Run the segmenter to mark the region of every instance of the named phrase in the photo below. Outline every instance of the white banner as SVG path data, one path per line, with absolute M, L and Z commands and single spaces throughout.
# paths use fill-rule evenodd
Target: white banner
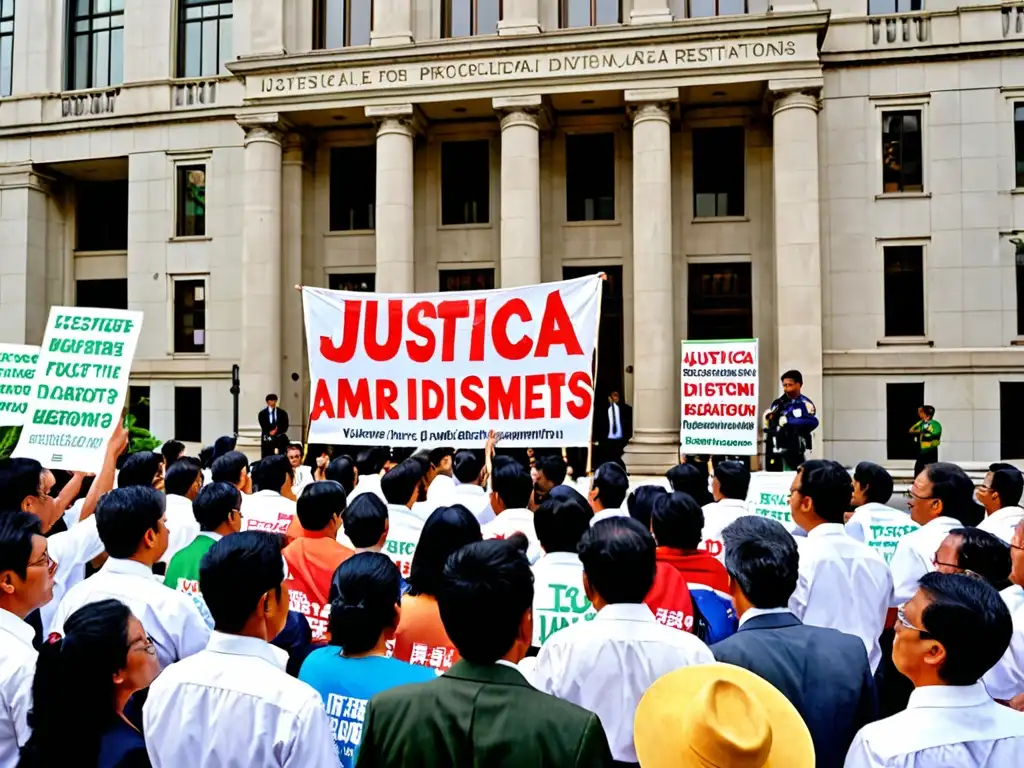
M 53 307 L 50 312 L 34 380 L 34 389 L 20 440 L 12 456 L 34 458 L 48 468 L 97 473 L 101 470 L 107 442 L 122 415 L 132 363 L 144 313 L 110 309 Z
M 309 443 L 358 445 L 482 447 L 489 429 L 501 433 L 503 447 L 584 446 L 589 443 L 594 395 L 592 366 L 597 336 L 601 277 L 596 275 L 568 281 L 509 289 L 427 294 L 372 294 L 303 287 L 303 304 L 311 383 Z
M 7 344 L 0 344 L 0 426 L 21 426 L 25 421 L 32 390 L 33 381 L 40 350 L 38 346 Z
M 758 425 L 758 348 L 756 339 L 719 341 L 683 341 L 681 360 L 681 409 L 680 450 L 684 454 L 757 455 Z
M 795 471 L 777 472 L 762 472 L 751 473 L 751 481 L 748 489 L 747 502 L 749 512 L 779 522 L 791 533 L 799 532 L 798 526 L 793 522 L 789 504 L 789 490 L 796 475 Z

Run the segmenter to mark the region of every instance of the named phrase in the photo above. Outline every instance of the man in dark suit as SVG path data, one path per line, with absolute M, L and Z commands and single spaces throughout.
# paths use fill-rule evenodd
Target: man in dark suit
M 612 391 L 607 398 L 607 405 L 603 407 L 599 405 L 595 405 L 593 437 L 595 447 L 594 468 L 607 461 L 620 461 L 627 444 L 633 435 L 633 418 L 632 407 L 622 401 L 618 391 Z
M 287 434 L 289 423 L 288 413 L 282 409 L 278 408 L 278 395 L 269 393 L 266 398 L 266 408 L 259 412 L 258 419 L 261 430 L 261 454 L 262 458 L 280 453 L 284 453 L 289 442 Z
M 371 700 L 366 715 L 357 767 L 468 768 L 472 766 L 549 768 L 577 766 L 587 768 L 613 765 L 606 734 L 595 714 L 532 688 L 515 666 L 525 655 L 532 640 L 532 574 L 526 557 L 509 541 L 491 540 L 467 545 L 451 557 L 445 567 L 438 602 L 443 626 L 462 658 L 445 674 L 431 682 L 403 686 L 380 693 Z
M 877 700 L 866 649 L 861 639 L 835 630 L 805 625 L 786 607 L 798 581 L 798 551 L 796 542 L 779 522 L 751 515 L 739 518 L 724 529 L 725 562 L 730 578 L 730 591 L 740 623 L 737 633 L 710 648 L 718 661 L 744 667 L 772 684 L 787 697 L 800 713 L 812 735 L 818 768 L 840 768 L 859 728 L 877 719 Z

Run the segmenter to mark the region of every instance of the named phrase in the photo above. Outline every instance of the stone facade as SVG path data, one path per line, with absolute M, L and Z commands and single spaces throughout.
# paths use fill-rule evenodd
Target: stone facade
M 149 388 L 152 431 L 164 438 L 175 436 L 175 387 L 201 388 L 203 443 L 231 430 L 230 367 L 242 367 L 241 437 L 251 446 L 264 393 L 278 390 L 299 435 L 308 396 L 298 284 L 327 285 L 334 275 L 374 274 L 378 291 L 436 291 L 442 270 L 492 269 L 496 286 L 558 280 L 571 268 L 621 269 L 621 389 L 635 408 L 636 435 L 626 460 L 637 471 L 657 471 L 673 461 L 678 447 L 678 350 L 691 325 L 694 266 L 748 265 L 750 329 L 760 339 L 762 404 L 771 402 L 781 370 L 799 367 L 823 420 L 815 453 L 848 462 L 866 458 L 906 467 L 887 447 L 887 384 L 918 383 L 947 431 L 942 457 L 970 463 L 1006 458 L 1000 432 L 1001 382 L 1024 382 L 1013 239 L 1024 231 L 1024 191 L 1018 187 L 1024 151 L 1015 141 L 1015 109 L 1024 99 L 1024 5 L 937 1 L 921 12 L 869 14 L 866 0 L 748 0 L 744 14 L 685 18 L 697 0 L 621 0 L 618 24 L 561 30 L 558 0 L 505 0 L 498 27 L 475 36 L 445 37 L 446 4 L 474 7 L 472 0 L 374 0 L 370 45 L 314 51 L 321 0 L 235 0 L 230 13 L 232 49 L 219 74 L 183 78 L 177 41 L 184 39 L 178 1 L 133 0 L 123 3 L 123 80 L 88 90 L 67 91 L 68 24 L 63 0 L 16 0 L 11 96 L 0 101 L 0 340 L 38 344 L 50 305 L 74 302 L 79 280 L 127 280 L 127 306 L 146 312 L 131 383 Z M 742 215 L 698 216 L 694 208 L 695 130 L 743 126 Z M 593 133 L 613 135 L 614 216 L 571 222 L 566 210 L 568 137 Z M 450 140 L 486 139 L 490 211 L 484 223 L 442 225 L 442 147 Z M 331 230 L 332 149 L 376 145 L 374 228 Z M 127 180 L 126 247 L 108 251 L 82 250 L 76 238 L 82 194 L 102 180 Z M 886 249 L 920 245 L 924 332 L 896 336 L 887 324 Z M 920 112 L 921 188 L 891 190 L 883 165 L 883 119 L 900 111 Z M 176 352 L 174 294 L 179 280 L 201 280 L 205 310 L 203 352 Z M 181 168 L 205 167 L 206 223 L 202 235 L 181 236 L 176 226 Z

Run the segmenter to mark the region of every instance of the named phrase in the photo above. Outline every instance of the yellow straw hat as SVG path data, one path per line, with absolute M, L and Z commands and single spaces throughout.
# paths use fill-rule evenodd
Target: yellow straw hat
M 728 664 L 717 663 L 682 668 L 661 677 L 648 689 L 638 705 L 634 723 L 634 740 L 639 762 L 643 768 L 815 768 L 815 758 L 811 736 L 799 713 L 783 694 L 769 683 L 746 669 Z

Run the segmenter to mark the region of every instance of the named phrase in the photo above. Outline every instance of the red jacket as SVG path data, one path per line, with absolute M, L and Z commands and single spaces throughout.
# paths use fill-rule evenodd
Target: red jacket
M 685 579 L 670 566 L 664 563 L 657 563 L 655 581 L 644 601 L 660 623 L 683 631 L 692 632 L 694 621 L 692 599 Z
M 703 550 L 684 550 L 665 547 L 658 547 L 656 551 L 656 557 L 659 564 L 663 563 L 672 566 L 683 578 L 689 584 L 700 584 L 727 595 L 729 594 L 729 578 L 726 569 L 713 555 Z

